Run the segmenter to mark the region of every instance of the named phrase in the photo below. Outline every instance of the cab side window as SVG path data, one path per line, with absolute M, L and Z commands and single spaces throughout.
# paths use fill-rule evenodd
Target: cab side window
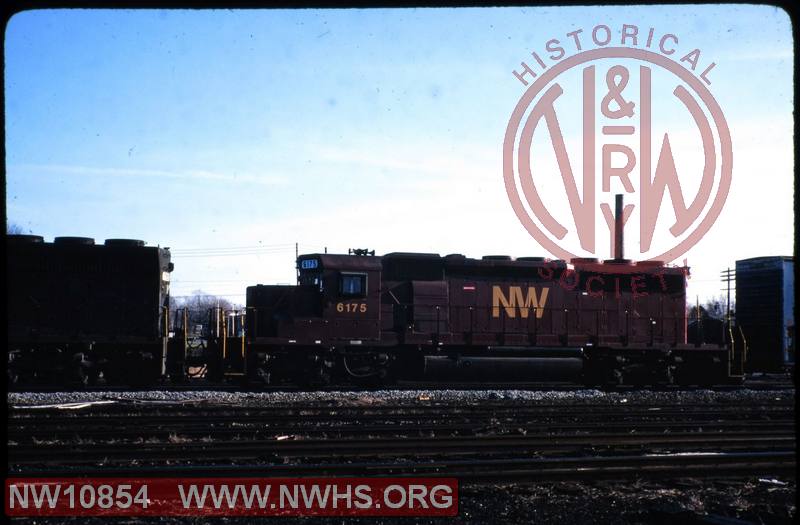
M 366 295 L 367 283 L 367 274 L 342 273 L 340 276 L 340 295 L 347 297 L 363 297 Z

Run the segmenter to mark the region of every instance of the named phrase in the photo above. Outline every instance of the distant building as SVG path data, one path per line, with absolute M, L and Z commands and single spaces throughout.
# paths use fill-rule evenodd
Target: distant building
M 794 342 L 794 266 L 793 256 L 769 256 L 736 261 L 736 320 L 746 339 L 749 350 L 747 369 L 751 371 L 778 371 L 788 366 L 793 366 L 795 361 Z

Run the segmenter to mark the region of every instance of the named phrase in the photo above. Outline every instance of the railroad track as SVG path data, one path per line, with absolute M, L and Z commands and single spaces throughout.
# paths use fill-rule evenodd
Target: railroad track
M 508 429 L 514 432 L 560 431 L 593 432 L 599 426 L 620 431 L 676 431 L 702 428 L 706 432 L 747 429 L 757 425 L 775 432 L 793 430 L 794 420 L 793 399 L 750 406 L 729 405 L 709 406 L 704 404 L 686 405 L 523 405 L 505 404 L 468 406 L 404 405 L 357 407 L 326 407 L 312 406 L 253 408 L 222 406 L 160 406 L 100 405 L 79 412 L 50 409 L 14 408 L 10 411 L 7 429 L 9 439 L 15 442 L 38 440 L 68 440 L 75 436 L 93 440 L 146 438 L 175 434 L 189 437 L 208 435 L 217 437 L 242 435 L 329 434 L 349 435 L 368 434 L 374 436 L 390 433 L 472 433 Z
M 620 451 L 636 452 L 643 450 L 667 452 L 687 451 L 750 451 L 789 450 L 795 447 L 794 432 L 745 431 L 712 435 L 689 432 L 666 434 L 662 433 L 570 435 L 539 434 L 533 435 L 436 436 L 423 438 L 331 439 L 302 439 L 195 442 L 91 444 L 12 445 L 8 446 L 9 461 L 15 465 L 30 464 L 45 464 L 49 465 L 94 463 L 168 461 L 219 461 L 326 458 L 335 453 L 337 457 L 356 458 L 380 458 L 389 455 L 398 458 L 429 456 L 453 456 L 477 454 L 499 456 L 525 453 L 539 456 L 572 453 Z
M 204 474 L 286 476 L 315 475 L 449 475 L 468 481 L 585 479 L 611 477 L 776 475 L 794 472 L 795 429 L 793 396 L 748 403 L 629 405 L 624 403 L 522 404 L 511 402 L 484 403 L 476 406 L 417 402 L 365 406 L 309 405 L 291 404 L 267 407 L 193 404 L 113 404 L 92 406 L 76 411 L 12 406 L 8 421 L 8 468 L 11 475 L 165 475 L 188 476 Z
M 112 395 L 98 401 L 81 403 L 81 410 L 69 412 L 70 403 L 39 405 L 11 405 L 11 415 L 15 419 L 38 417 L 44 422 L 54 415 L 63 418 L 77 417 L 110 418 L 120 413 L 123 417 L 133 414 L 140 416 L 161 414 L 165 417 L 205 417 L 220 413 L 228 413 L 232 416 L 241 417 L 283 418 L 288 416 L 325 417 L 356 415 L 360 418 L 374 416 L 424 414 L 428 413 L 440 415 L 454 414 L 471 416 L 490 413 L 539 414 L 547 413 L 562 414 L 569 413 L 585 415 L 616 412 L 653 414 L 662 413 L 698 414 L 703 415 L 724 413 L 729 415 L 745 411 L 768 411 L 794 409 L 793 396 L 764 399 L 741 404 L 740 400 L 736 400 L 711 404 L 707 402 L 629 403 L 625 400 L 610 403 L 589 398 L 563 401 L 558 403 L 506 400 L 482 401 L 470 404 L 454 404 L 448 401 L 433 402 L 428 399 L 411 399 L 397 403 L 352 401 L 343 403 L 339 400 L 318 400 L 303 402 L 291 401 L 287 402 L 271 401 L 269 405 L 252 405 L 216 402 L 210 403 L 204 399 L 193 399 L 182 401 L 154 401 L 146 399 L 116 398 Z
M 131 436 L 129 429 L 90 431 L 84 432 L 73 430 L 59 433 L 33 432 L 22 433 L 9 431 L 8 440 L 19 443 L 33 435 L 40 444 L 58 440 L 80 440 L 91 442 L 102 440 L 120 442 L 124 439 L 165 439 L 225 439 L 252 440 L 262 438 L 290 438 L 299 433 L 306 438 L 317 436 L 328 438 L 367 435 L 372 439 L 380 437 L 401 435 L 405 437 L 422 434 L 439 435 L 468 435 L 478 433 L 516 433 L 521 434 L 543 430 L 553 433 L 558 432 L 588 433 L 597 432 L 598 424 L 573 423 L 542 425 L 525 424 L 512 427 L 508 425 L 467 423 L 459 425 L 446 425 L 432 424 L 408 426 L 390 425 L 367 425 L 353 424 L 332 428 L 300 428 L 296 426 L 284 426 L 265 429 L 235 428 L 212 429 L 206 428 L 184 428 L 143 430 Z M 714 433 L 744 431 L 754 427 L 749 423 L 720 422 L 715 424 L 680 423 L 666 424 L 655 422 L 638 423 L 604 424 L 603 429 L 624 433 L 648 431 L 661 433 L 683 431 L 702 432 L 704 436 Z M 794 422 L 766 422 L 759 427 L 774 434 L 794 431 Z

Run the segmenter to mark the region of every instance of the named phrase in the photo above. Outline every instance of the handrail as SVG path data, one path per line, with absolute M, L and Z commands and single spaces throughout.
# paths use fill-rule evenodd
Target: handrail
M 747 362 L 747 357 L 748 347 L 746 338 L 743 330 L 741 326 L 742 325 L 738 325 L 739 331 L 741 335 L 743 343 L 742 361 L 743 365 Z
M 570 335 L 590 336 L 599 342 L 601 337 L 621 337 L 623 342 L 630 341 L 632 337 L 638 337 L 652 345 L 667 342 L 664 338 L 669 336 L 673 345 L 680 344 L 679 321 L 686 318 L 674 308 L 669 308 L 662 301 L 658 308 L 663 314 L 662 318 L 652 317 L 656 310 L 651 308 L 634 318 L 631 308 L 609 308 L 605 301 L 594 304 L 579 301 L 577 307 L 551 306 L 488 306 L 443 304 L 422 305 L 409 302 L 391 305 L 405 313 L 397 321 L 404 330 L 416 333 L 429 333 L 438 343 L 444 334 L 457 333 L 470 340 L 477 334 L 494 335 L 502 340 L 507 336 L 527 335 L 531 344 L 537 344 L 543 336 L 558 336 L 565 345 Z M 247 307 L 227 310 L 220 307 L 209 308 L 209 325 L 206 331 L 208 337 L 220 339 L 224 358 L 229 354 L 228 339 L 239 337 L 244 352 L 245 339 L 251 330 L 258 335 L 259 307 Z M 189 334 L 189 308 L 175 309 L 175 331 L 182 329 L 185 345 Z M 668 334 L 668 322 L 674 333 Z M 663 326 L 658 331 L 655 325 L 659 323 Z M 264 309 L 275 311 L 273 306 Z M 252 315 L 252 322 L 246 321 Z
M 466 340 L 472 340 L 476 334 L 498 337 L 501 342 L 507 336 L 527 335 L 531 344 L 538 344 L 542 337 L 559 337 L 563 344 L 567 344 L 571 335 L 586 336 L 599 343 L 602 338 L 620 337 L 623 343 L 630 344 L 633 338 L 651 346 L 665 343 L 675 345 L 681 344 L 680 323 L 686 319 L 686 312 L 662 303 L 642 311 L 641 316 L 636 310 L 629 307 L 608 308 L 608 302 L 598 302 L 594 307 L 586 301 L 572 308 L 561 305 L 529 307 L 484 306 L 468 305 L 402 303 L 392 306 L 400 314 L 388 319 L 389 324 L 405 333 L 428 334 L 434 342 L 439 342 L 444 334 L 459 334 Z M 246 336 L 252 331 L 258 335 L 258 315 L 262 309 L 257 307 L 246 307 L 244 311 L 248 317 L 252 314 L 253 320 L 247 325 Z M 334 336 L 338 335 L 331 326 L 324 330 Z M 301 322 L 306 323 L 314 319 L 303 317 Z M 263 310 L 274 311 L 274 307 L 264 307 Z M 663 312 L 663 316 L 658 318 L 659 312 Z

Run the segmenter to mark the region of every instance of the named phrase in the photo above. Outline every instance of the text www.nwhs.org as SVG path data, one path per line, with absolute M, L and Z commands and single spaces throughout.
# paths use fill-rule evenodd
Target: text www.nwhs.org
M 224 485 L 220 486 L 191 484 L 186 488 L 179 486 L 180 497 L 184 508 L 203 508 L 210 503 L 214 508 L 235 508 L 241 504 L 248 508 L 265 508 L 269 505 L 273 508 L 309 509 L 314 508 L 355 508 L 362 509 L 387 507 L 393 509 L 403 508 L 438 509 L 450 508 L 453 504 L 453 490 L 448 485 L 436 485 L 429 490 L 425 485 L 391 485 L 384 490 L 378 502 L 373 500 L 371 487 L 367 485 L 346 486 L 343 491 L 334 485 L 304 485 L 289 487 L 280 484 L 277 502 L 270 502 L 271 486 L 245 485 Z

